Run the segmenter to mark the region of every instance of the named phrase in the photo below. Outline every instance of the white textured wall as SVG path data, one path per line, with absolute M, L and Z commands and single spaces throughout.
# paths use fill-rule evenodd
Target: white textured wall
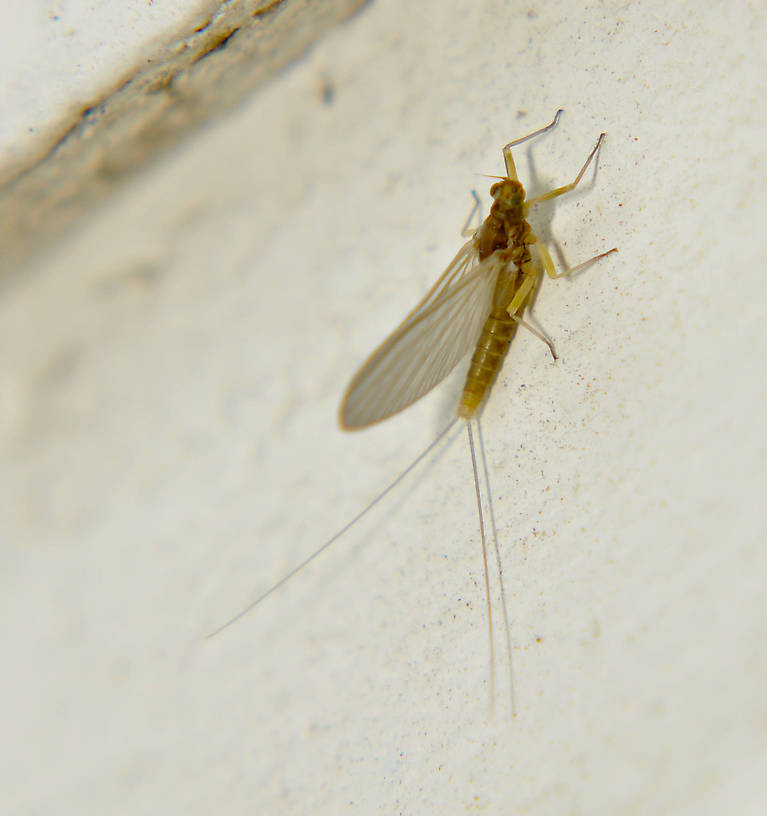
M 64 239 L 44 250 L 3 288 L 0 306 L 1 711 L 0 797 L 7 813 L 303 813 L 758 814 L 765 812 L 767 643 L 765 476 L 764 183 L 764 17 L 751 5 L 645 3 L 592 5 L 390 0 L 373 4 L 240 108 L 137 177 Z M 507 585 L 518 715 L 510 719 L 502 652 L 495 716 L 488 722 L 487 640 L 481 568 L 468 458 L 463 436 L 286 589 L 213 641 L 204 636 L 341 526 L 431 440 L 455 403 L 455 382 L 391 422 L 356 436 L 335 427 L 336 403 L 356 365 L 408 311 L 454 253 L 474 185 L 483 191 L 502 168 L 501 145 L 548 121 L 558 106 L 566 108 L 559 129 L 533 145 L 534 191 L 571 180 L 601 130 L 608 131 L 595 183 L 538 214 L 537 228 L 556 237 L 571 263 L 616 244 L 621 251 L 573 281 L 544 282 L 535 317 L 557 343 L 558 363 L 533 336 L 520 334 L 485 413 L 484 424 Z M 527 148 L 517 161 L 522 179 L 531 178 Z M 6 97 L 7 114 L 17 116 L 23 100 Z

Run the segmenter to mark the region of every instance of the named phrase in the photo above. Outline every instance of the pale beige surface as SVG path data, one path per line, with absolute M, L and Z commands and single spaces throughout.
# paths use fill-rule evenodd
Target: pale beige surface
M 0 246 L 0 283 L 39 247 L 48 245 L 83 214 L 89 212 L 149 162 L 160 157 L 190 131 L 232 109 L 277 72 L 306 52 L 313 42 L 359 8 L 366 0 L 327 0 L 320 5 L 309 0 L 198 0 L 192 4 L 175 0 L 111 0 L 97 4 L 82 0 L 60 3 L 3 6 L 0 0 L 0 78 Z
M 52 248 L 0 302 L 0 425 L 4 671 L 0 683 L 4 732 L 0 787 L 15 813 L 303 813 L 758 814 L 765 809 L 766 735 L 765 475 L 763 278 L 765 265 L 763 64 L 757 64 L 765 21 L 744 3 L 739 13 L 648 2 L 575 11 L 571 3 L 522 8 L 499 2 L 451 4 L 375 3 L 248 104 L 124 189 L 82 228 Z M 338 399 L 355 366 L 413 305 L 457 249 L 472 185 L 485 192 L 505 141 L 546 122 L 558 106 L 566 109 L 559 129 L 532 147 L 538 189 L 570 180 L 601 130 L 608 131 L 595 183 L 537 219 L 541 233 L 555 233 L 571 263 L 617 243 L 621 252 L 576 280 L 545 283 L 535 313 L 561 353 L 555 365 L 535 337 L 519 336 L 483 418 L 512 619 L 517 717 L 511 722 L 501 673 L 495 717 L 489 723 L 486 625 L 472 488 L 463 438 L 286 590 L 212 642 L 203 637 L 347 520 L 434 436 L 455 403 L 455 382 L 387 425 L 345 437 L 334 426 Z M 530 178 L 524 150 L 519 174 Z

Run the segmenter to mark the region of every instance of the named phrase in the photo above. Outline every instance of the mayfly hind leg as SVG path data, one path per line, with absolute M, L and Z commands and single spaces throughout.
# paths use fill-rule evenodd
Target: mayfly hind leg
M 532 305 L 541 277 L 540 272 L 530 275 L 519 288 L 507 309 L 510 317 L 520 326 L 524 328 L 547 345 L 554 360 L 558 359 L 554 344 L 546 335 L 521 317 L 521 311 Z M 541 265 L 550 279 L 557 279 L 576 274 L 613 252 L 618 252 L 617 248 L 613 248 L 603 253 L 598 254 L 573 267 L 567 267 L 558 273 L 548 248 L 543 242 L 536 242 L 536 247 Z
M 547 345 L 554 360 L 558 358 L 552 341 L 543 333 L 522 318 L 521 313 L 533 302 L 542 274 L 539 266 L 532 264 L 506 310 L 510 317 L 520 326 L 524 328 Z

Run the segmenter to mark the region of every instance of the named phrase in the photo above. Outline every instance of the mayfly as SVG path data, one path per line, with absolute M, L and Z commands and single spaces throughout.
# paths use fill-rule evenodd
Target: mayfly
M 523 320 L 523 313 L 532 303 L 544 272 L 552 279 L 571 274 L 617 250 L 613 248 L 576 266 L 558 273 L 547 247 L 538 241 L 526 219 L 531 207 L 570 192 L 578 185 L 605 138 L 603 132 L 573 182 L 528 200 L 516 170 L 511 149 L 556 127 L 563 110 L 558 110 L 550 124 L 503 146 L 506 174 L 490 187 L 492 202 L 489 214 L 476 230 L 463 232 L 471 236 L 418 305 L 408 315 L 397 329 L 375 350 L 352 379 L 340 404 L 339 421 L 343 430 L 359 430 L 385 420 L 413 404 L 441 382 L 470 351 L 474 351 L 457 410 L 457 417 L 439 436 L 400 476 L 329 540 L 260 597 L 213 633 L 220 632 L 270 595 L 325 550 L 396 486 L 436 445 L 460 419 L 465 420 L 473 469 L 482 550 L 490 637 L 491 697 L 494 671 L 493 632 L 485 527 L 472 423 L 479 423 L 479 414 L 518 326 L 526 327 L 546 343 L 556 359 L 552 342 Z M 474 192 L 475 204 L 467 222 L 467 227 L 481 203 Z M 501 582 L 502 576 L 493 523 L 493 537 Z M 506 607 L 501 583 L 502 606 L 506 620 Z M 505 619 L 509 650 L 508 623 Z

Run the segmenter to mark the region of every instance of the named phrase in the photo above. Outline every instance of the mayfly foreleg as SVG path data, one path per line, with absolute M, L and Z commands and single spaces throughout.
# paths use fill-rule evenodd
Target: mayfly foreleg
M 511 148 L 519 145 L 529 140 L 545 133 L 556 126 L 564 109 L 559 109 L 556 113 L 552 121 L 547 125 L 531 133 L 510 142 L 504 146 L 503 152 L 508 178 L 514 180 L 518 180 L 514 161 L 511 152 Z
M 525 212 L 528 212 L 531 207 L 541 202 L 548 201 L 571 191 L 579 184 L 584 174 L 592 160 L 597 153 L 605 137 L 606 133 L 601 133 L 596 144 L 590 153 L 574 181 L 569 184 L 561 186 L 543 195 L 528 199 L 525 204 Z
M 466 238 L 471 237 L 476 231 L 482 223 L 482 212 L 481 201 L 475 189 L 471 191 L 474 203 L 464 224 L 461 231 L 461 235 Z M 476 226 L 470 226 L 474 220 L 476 214 L 477 223 Z

